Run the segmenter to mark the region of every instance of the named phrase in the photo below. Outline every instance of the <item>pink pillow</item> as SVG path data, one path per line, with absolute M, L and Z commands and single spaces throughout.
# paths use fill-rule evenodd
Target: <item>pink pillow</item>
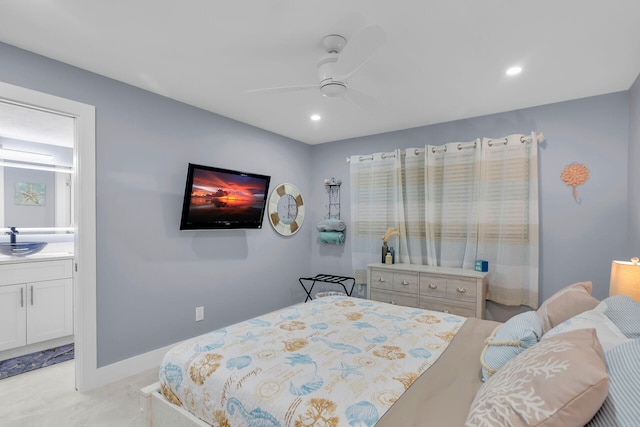
M 516 427 L 542 426 L 547 427 L 583 426 L 593 417 L 602 405 L 608 395 L 608 376 L 603 352 L 594 329 L 579 329 L 552 337 L 533 346 L 509 361 L 483 384 L 474 398 L 465 425 L 467 427 L 511 426 Z
M 543 334 L 559 324 L 567 320 L 576 315 L 595 308 L 601 302 L 591 296 L 592 288 L 592 284 L 589 280 L 585 282 L 579 282 L 568 286 L 560 290 L 550 297 L 541 305 L 537 311 L 542 327 Z

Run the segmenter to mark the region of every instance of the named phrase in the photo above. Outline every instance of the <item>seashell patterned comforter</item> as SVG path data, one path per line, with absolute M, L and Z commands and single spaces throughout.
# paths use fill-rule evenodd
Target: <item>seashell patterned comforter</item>
M 292 306 L 200 336 L 177 345 L 166 354 L 160 369 L 161 392 L 168 400 L 182 407 L 212 426 L 302 427 L 307 426 L 373 426 L 410 385 L 437 360 L 467 319 L 454 315 L 342 296 L 331 296 Z

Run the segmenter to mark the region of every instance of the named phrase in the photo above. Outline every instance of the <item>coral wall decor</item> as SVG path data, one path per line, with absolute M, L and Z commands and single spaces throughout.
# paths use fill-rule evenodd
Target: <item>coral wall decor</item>
M 574 163 L 566 166 L 563 171 L 561 177 L 563 181 L 569 186 L 573 186 L 573 195 L 575 200 L 577 201 L 577 186 L 584 184 L 588 180 L 589 176 L 589 169 L 583 164 Z

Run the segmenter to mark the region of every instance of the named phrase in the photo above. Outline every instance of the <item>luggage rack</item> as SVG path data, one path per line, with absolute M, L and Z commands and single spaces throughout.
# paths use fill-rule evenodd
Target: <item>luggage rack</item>
M 305 291 L 307 295 L 305 302 L 309 300 L 313 300 L 311 293 L 314 287 L 317 282 L 326 283 L 337 284 L 342 286 L 346 295 L 351 296 L 352 293 L 355 286 L 355 278 L 351 277 L 331 275 L 325 274 L 319 274 L 315 276 L 307 278 L 299 278 L 299 282 Z M 351 285 L 351 289 L 347 290 L 347 285 Z M 305 282 L 311 286 L 307 289 Z

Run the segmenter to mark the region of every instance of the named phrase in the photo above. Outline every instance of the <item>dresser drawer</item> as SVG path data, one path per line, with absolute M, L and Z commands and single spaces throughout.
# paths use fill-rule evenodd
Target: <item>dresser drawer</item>
M 466 317 L 476 317 L 476 306 L 473 304 L 466 304 L 462 302 L 432 298 L 428 298 L 420 297 L 420 308 L 436 311 L 444 312 Z
M 372 289 L 380 289 L 389 290 L 389 291 L 393 290 L 394 281 L 393 277 L 393 272 L 383 270 L 373 269 L 371 271 L 371 283 L 370 285 Z
M 418 295 L 418 273 L 402 272 L 393 272 L 393 290 L 399 292 L 403 292 Z
M 464 301 L 475 304 L 477 296 L 476 282 L 468 280 L 453 278 L 447 279 L 446 294 L 446 298 L 458 301 Z
M 413 295 L 409 294 L 403 294 L 372 289 L 370 293 L 370 299 L 377 301 L 411 307 L 418 307 L 418 298 L 417 294 Z
M 438 297 L 445 298 L 447 295 L 447 279 L 440 276 L 436 276 L 420 273 L 419 282 L 420 296 Z

